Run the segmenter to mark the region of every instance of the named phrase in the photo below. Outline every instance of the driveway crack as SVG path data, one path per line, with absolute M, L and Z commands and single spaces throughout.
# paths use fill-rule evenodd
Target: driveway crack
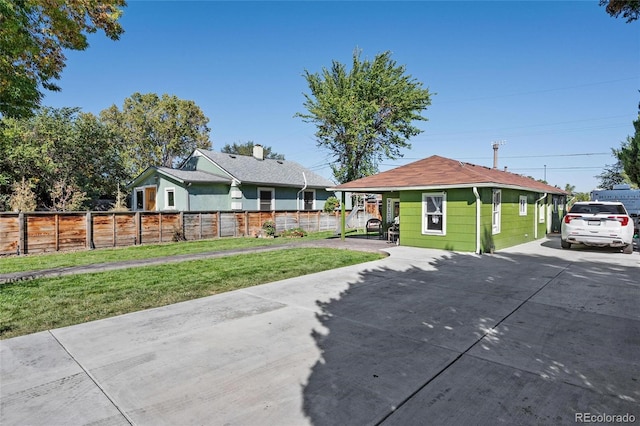
M 92 375 L 73 355 L 60 341 L 51 330 L 47 331 L 58 344 L 70 357 L 86 375 L 95 385 L 106 398 L 131 426 L 135 425 L 134 421 L 118 406 L 114 400 Z
M 573 261 L 564 267 L 544 284 L 519 304 L 511 311 L 485 332 L 474 342 L 435 374 L 398 404 L 393 410 L 388 413 L 374 425 L 378 426 L 383 424 L 386 420 L 401 408 L 420 392 L 428 386 L 432 382 L 460 360 L 463 356 L 467 354 L 479 343 L 486 337 L 492 333 L 502 323 L 543 290 L 552 282 L 555 280 L 569 268 L 573 265 Z

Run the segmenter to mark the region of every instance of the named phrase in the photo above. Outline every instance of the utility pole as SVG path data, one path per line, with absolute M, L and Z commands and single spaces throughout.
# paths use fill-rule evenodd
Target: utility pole
M 498 167 L 498 152 L 499 146 L 503 145 L 507 142 L 505 141 L 495 141 L 491 144 L 494 152 L 493 163 L 493 169 L 497 169 Z
M 544 168 L 544 179 L 545 183 L 547 181 L 546 170 L 547 165 L 545 163 Z

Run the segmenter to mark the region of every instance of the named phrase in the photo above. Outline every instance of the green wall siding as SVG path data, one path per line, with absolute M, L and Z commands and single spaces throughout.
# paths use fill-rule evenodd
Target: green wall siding
M 460 251 L 475 251 L 475 198 L 471 190 L 459 189 L 446 190 L 446 235 L 440 235 L 422 234 L 422 192 L 433 192 L 438 193 L 444 191 L 405 191 L 400 194 L 400 239 L 402 245 Z
M 297 196 L 302 187 L 298 188 L 272 186 L 268 185 L 253 185 L 244 184 L 240 188 L 243 194 L 242 202 L 243 204 L 243 210 L 259 210 L 258 201 L 258 188 L 268 188 L 274 190 L 275 204 L 275 210 L 280 211 L 293 211 L 297 210 L 299 206 L 297 200 Z M 315 190 L 315 210 L 321 210 L 324 206 L 324 204 L 328 197 L 334 194 L 323 189 L 318 189 L 308 188 L 307 191 Z
M 189 202 L 188 206 L 185 206 L 184 210 L 197 211 L 206 211 L 231 210 L 231 200 L 229 195 L 230 187 L 224 184 L 192 184 L 189 188 Z
M 387 198 L 400 198 L 400 245 L 448 250 L 474 252 L 476 248 L 476 198 L 471 187 L 456 189 L 421 191 L 404 191 L 400 193 L 383 194 L 383 217 L 386 217 Z M 535 202 L 542 194 L 510 189 L 501 189 L 501 213 L 500 232 L 494 234 L 492 229 L 493 199 L 493 188 L 478 188 L 481 201 L 480 236 L 482 253 L 493 249 L 497 250 L 531 241 L 535 238 L 535 231 L 537 226 L 537 239 L 546 236 L 548 216 L 542 224 L 535 212 Z M 427 192 L 438 193 L 446 192 L 446 235 L 423 234 L 422 229 L 422 194 Z M 520 196 L 526 196 L 526 215 L 520 215 Z M 552 207 L 552 196 L 548 196 L 545 201 L 547 209 Z M 555 212 L 555 216 L 563 214 Z

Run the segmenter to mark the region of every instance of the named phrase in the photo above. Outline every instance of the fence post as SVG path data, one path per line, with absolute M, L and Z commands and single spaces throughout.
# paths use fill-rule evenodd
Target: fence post
M 27 254 L 28 250 L 27 245 L 26 222 L 26 218 L 23 212 L 20 212 L 18 216 L 19 226 L 19 232 L 18 251 L 18 255 L 23 254 Z
M 136 240 L 134 243 L 139 245 L 142 244 L 141 221 L 140 212 L 138 211 L 137 210 L 134 216 L 134 225 L 136 229 L 136 234 L 135 238 Z
M 59 252 L 59 215 L 55 213 L 54 218 L 54 238 L 55 244 L 54 244 L 56 253 L 58 250 Z
M 162 222 L 162 218 L 163 218 L 162 212 L 159 212 L 159 218 L 158 222 L 159 230 L 159 242 L 163 242 Z
M 217 222 L 217 237 L 220 238 L 222 233 L 221 228 L 221 212 L 219 211 L 218 210 L 216 214 Z
M 92 214 L 89 210 L 85 215 L 86 237 L 86 248 L 91 250 L 95 248 L 93 241 L 93 223 Z
M 112 241 L 113 247 L 116 247 L 116 242 L 117 234 L 116 236 L 117 230 L 116 231 L 117 226 L 116 221 L 116 217 L 115 213 L 112 213 Z
M 182 239 L 183 237 L 185 241 L 186 239 L 186 233 L 184 221 L 184 211 L 180 211 L 179 218 L 179 223 L 182 235 Z

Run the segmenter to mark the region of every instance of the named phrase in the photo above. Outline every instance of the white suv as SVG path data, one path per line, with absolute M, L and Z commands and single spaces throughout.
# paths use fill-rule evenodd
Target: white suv
M 618 202 L 576 202 L 562 220 L 561 235 L 561 244 L 563 249 L 569 249 L 572 244 L 583 244 L 589 246 L 605 247 L 606 246 L 622 248 L 624 253 L 631 254 L 633 250 L 634 223 L 628 214 L 623 204 Z

